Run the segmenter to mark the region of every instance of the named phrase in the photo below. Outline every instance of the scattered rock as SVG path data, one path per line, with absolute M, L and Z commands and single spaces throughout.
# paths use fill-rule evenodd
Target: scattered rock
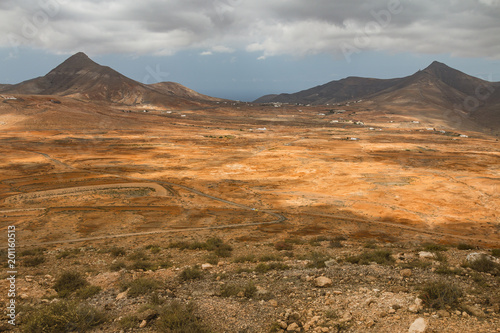
M 337 263 L 338 262 L 334 259 L 330 259 L 332 260 L 325 261 L 326 268 L 327 267 L 331 267 L 336 265 Z
M 287 323 L 281 320 L 278 320 L 277 322 L 281 329 L 286 330 L 288 326 Z
M 488 254 L 484 253 L 471 253 L 467 255 L 466 260 L 469 263 L 473 263 L 479 260 L 481 260 L 486 259 L 495 262 L 498 260 L 496 258 Z
M 427 324 L 424 318 L 418 318 L 413 322 L 408 331 L 408 333 L 422 333 L 426 332 L 427 328 Z
M 300 328 L 298 324 L 297 323 L 293 323 L 289 325 L 288 326 L 286 330 L 290 332 L 299 332 L 300 330 Z
M 158 316 L 158 312 L 152 309 L 150 309 L 138 314 L 137 317 L 140 321 L 150 321 Z
M 123 292 L 118 294 L 116 297 L 116 300 L 125 299 L 127 297 L 128 291 L 129 290 L 127 290 Z
M 324 287 L 328 287 L 333 285 L 333 281 L 326 277 L 322 276 L 315 279 L 315 286 L 318 287 L 322 288 Z
M 442 318 L 445 318 L 450 317 L 450 313 L 448 311 L 444 310 L 439 310 L 438 312 L 437 310 L 437 315 Z
M 27 275 L 26 277 L 25 275 L 25 281 L 28 282 L 33 282 L 33 278 L 35 277 L 31 276 Z
M 278 303 L 275 299 L 271 299 L 269 302 L 270 305 L 274 307 L 278 307 Z
M 485 312 L 484 314 L 483 310 L 476 306 L 470 305 L 463 305 L 462 307 L 467 313 L 472 315 L 473 316 L 478 317 L 480 318 L 485 317 Z
M 436 255 L 434 253 L 425 251 L 421 251 L 420 253 L 419 251 L 419 256 L 420 258 L 424 258 L 435 259 L 436 257 Z
M 140 323 L 139 328 L 145 328 L 147 326 L 147 322 L 148 321 L 144 320 Z
M 208 263 L 204 263 L 206 264 L 202 264 L 202 270 L 208 270 L 213 268 L 214 266 Z
M 408 311 L 414 313 L 418 313 L 419 309 L 419 307 L 415 304 L 413 304 L 409 306 Z
M 412 275 L 412 270 L 410 269 L 404 269 L 400 271 L 401 276 L 405 278 L 411 277 Z

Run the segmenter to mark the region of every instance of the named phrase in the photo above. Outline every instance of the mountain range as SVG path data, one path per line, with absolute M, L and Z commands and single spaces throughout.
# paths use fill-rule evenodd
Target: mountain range
M 500 123 L 500 82 L 489 82 L 466 74 L 439 62 L 435 61 L 427 68 L 407 77 L 392 79 L 381 79 L 354 77 L 350 77 L 291 94 L 267 95 L 257 99 L 254 103 L 277 103 L 323 105 L 331 105 L 368 100 L 377 107 L 384 108 L 405 108 L 415 110 L 418 116 L 418 110 L 434 110 L 448 115 L 452 110 L 455 117 L 460 117 L 490 127 L 498 127 Z
M 433 62 L 430 66 L 407 77 L 391 79 L 382 79 L 355 77 L 350 77 L 291 94 L 267 95 L 258 99 L 253 103 L 280 103 L 312 105 L 327 105 L 347 104 L 363 100 L 368 108 L 399 114 L 410 115 L 416 118 L 430 120 L 444 120 L 445 124 L 473 128 L 488 128 L 497 131 L 500 127 L 500 82 L 490 82 L 471 76 L 438 62 Z M 5 94 L 40 95 L 63 96 L 85 101 L 116 103 L 126 105 L 157 105 L 172 108 L 195 108 L 223 100 L 201 94 L 175 82 L 164 82 L 153 84 L 144 84 L 131 79 L 108 67 L 97 64 L 85 54 L 80 52 L 72 56 L 44 76 L 13 85 L 0 84 L 0 93 Z
M 13 85 L 0 85 L 0 93 L 35 95 L 51 95 L 71 97 L 78 99 L 97 101 L 105 101 L 130 105 L 143 104 L 158 104 L 173 106 L 193 106 L 201 103 L 215 101 L 219 99 L 203 95 L 174 82 L 165 82 L 149 85 L 141 83 L 131 79 L 108 67 L 99 65 L 93 61 L 85 54 L 81 52 L 72 56 L 44 76 Z

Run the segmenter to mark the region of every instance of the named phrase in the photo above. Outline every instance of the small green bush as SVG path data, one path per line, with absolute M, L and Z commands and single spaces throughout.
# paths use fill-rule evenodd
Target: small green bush
M 116 261 L 110 265 L 110 270 L 114 272 L 119 271 L 127 267 L 126 263 L 123 261 Z
M 288 243 L 283 241 L 281 241 L 274 244 L 275 249 L 279 251 L 289 251 L 293 250 L 293 245 L 292 243 Z
M 359 255 L 355 256 L 347 257 L 345 261 L 355 264 L 367 265 L 373 262 L 378 264 L 385 265 L 391 264 L 395 261 L 393 257 L 391 252 L 386 250 L 375 250 L 377 251 L 364 252 Z
M 88 285 L 90 286 L 87 286 L 77 290 L 75 294 L 76 294 L 76 296 L 82 299 L 87 299 L 92 297 L 100 293 L 102 289 L 98 286 Z
M 245 262 L 255 263 L 257 260 L 255 256 L 250 254 L 251 255 L 245 255 L 234 258 L 233 261 L 235 263 L 247 263 Z
M 332 248 L 342 248 L 343 246 L 344 245 L 340 242 L 342 241 L 335 240 L 331 240 L 329 244 L 329 247 Z
M 269 263 L 260 263 L 255 267 L 254 271 L 260 273 L 265 273 L 272 270 L 285 270 L 289 269 L 289 266 L 285 264 L 277 262 L 273 262 Z
M 465 243 L 460 243 L 457 245 L 457 249 L 460 250 L 471 250 L 475 249 L 475 247 L 469 244 Z
M 323 254 L 318 252 L 313 252 L 306 256 L 306 259 L 310 261 L 307 266 L 309 268 L 325 268 L 326 266 L 325 262 L 328 261 L 329 258 Z
M 57 259 L 74 258 L 81 252 L 80 249 L 68 249 L 58 253 L 56 256 Z
M 85 287 L 89 284 L 83 276 L 80 273 L 67 271 L 67 272 L 62 273 L 60 277 L 56 280 L 53 287 L 56 292 L 58 292 L 59 297 L 63 298 L 68 296 L 72 293 L 81 288 Z
M 29 257 L 23 259 L 22 262 L 24 266 L 29 267 L 35 267 L 45 262 L 45 258 L 43 256 L 39 255 L 35 256 Z
M 491 254 L 491 255 L 495 257 L 500 258 L 500 249 L 492 249 Z
M 136 261 L 145 261 L 149 259 L 147 254 L 141 250 L 136 250 L 135 252 L 130 254 L 128 257 L 129 260 Z
M 196 306 L 192 303 L 184 304 L 178 301 L 172 301 L 164 306 L 160 311 L 160 315 L 156 323 L 157 328 L 162 332 L 181 333 L 206 333 L 210 332 L 201 321 L 201 320 L 196 314 Z
M 135 270 L 154 271 L 158 269 L 158 265 L 148 261 L 138 260 L 134 262 L 129 266 L 129 269 Z
M 491 273 L 494 275 L 500 275 L 500 264 L 495 263 L 486 256 L 481 256 L 480 258 L 472 262 L 466 264 L 466 267 L 469 267 L 479 272 Z
M 282 259 L 282 258 L 276 255 L 268 254 L 270 255 L 264 255 L 260 257 L 258 261 L 263 262 L 277 261 L 281 261 Z
M 196 267 L 188 267 L 183 270 L 180 275 L 180 279 L 183 281 L 187 281 L 201 278 L 203 276 L 203 272 L 201 271 L 199 267 L 195 266 Z
M 440 244 L 432 243 L 426 243 L 422 244 L 424 251 L 435 252 L 442 251 L 446 251 L 449 249 L 445 246 Z
M 126 250 L 124 248 L 118 247 L 114 247 L 109 249 L 109 253 L 114 257 L 125 256 L 126 254 Z
M 369 249 L 377 249 L 378 247 L 375 240 L 371 240 L 367 242 L 363 245 L 364 248 Z
M 20 254 L 22 256 L 32 256 L 43 255 L 46 250 L 47 250 L 46 248 L 38 247 L 39 248 L 34 248 L 21 251 Z
M 85 332 L 105 322 L 105 318 L 104 314 L 88 304 L 81 304 L 74 302 L 61 301 L 41 306 L 27 312 L 23 320 L 22 327 L 23 332 L 28 333 L 35 333 L 48 332 L 52 333 L 81 332 Z
M 121 288 L 123 291 L 128 289 L 127 295 L 130 297 L 137 297 L 143 295 L 148 294 L 155 291 L 160 288 L 160 282 L 156 280 L 147 278 L 140 278 L 122 283 Z
M 431 308 L 440 309 L 446 308 L 446 306 L 455 307 L 457 306 L 459 298 L 463 295 L 462 291 L 458 287 L 453 284 L 446 282 L 433 281 L 423 286 L 422 291 L 419 297 L 422 299 L 425 305 Z
M 151 251 L 151 253 L 156 254 L 160 252 L 161 251 L 161 247 L 155 244 L 150 244 L 145 247 L 146 249 Z
M 137 316 L 133 315 L 129 315 L 120 319 L 119 324 L 120 328 L 124 329 L 122 330 L 127 330 L 131 329 L 138 328 L 140 321 Z

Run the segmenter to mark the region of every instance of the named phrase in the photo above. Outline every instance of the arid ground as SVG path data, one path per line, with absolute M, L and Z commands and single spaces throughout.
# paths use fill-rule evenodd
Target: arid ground
M 92 104 L 59 97 L 56 103 L 48 97 L 35 97 L 2 102 L 0 120 L 0 226 L 5 235 L 8 225 L 16 225 L 18 250 L 43 248 L 51 253 L 46 262 L 35 268 L 26 267 L 22 273 L 43 281 L 43 275 L 56 276 L 67 265 L 54 257 L 61 251 L 71 249 L 121 247 L 131 251 L 149 244 L 164 246 L 180 240 L 204 240 L 215 236 L 230 244 L 242 255 L 247 251 L 265 255 L 261 247 L 291 238 L 300 249 L 305 241 L 344 239 L 352 250 L 372 241 L 383 247 L 416 248 L 422 244 L 453 246 L 462 243 L 485 251 L 500 247 L 500 146 L 497 137 L 477 132 L 457 132 L 433 123 L 420 123 L 411 117 L 366 110 L 367 105 L 360 103 L 354 106 L 314 107 L 284 105 L 279 107 L 226 102 L 213 103 L 212 107 L 181 111 L 157 108 L 139 108 Z M 174 277 L 183 266 L 205 263 L 203 257 L 195 253 L 175 252 L 174 267 L 154 273 Z M 345 329 L 355 332 L 381 332 L 387 327 L 370 317 L 367 325 L 352 312 Z M 112 261 L 92 266 L 93 261 L 101 260 L 96 252 L 87 259 L 80 258 L 75 270 L 85 270 L 89 264 L 88 279 L 95 280 Z M 293 304 L 281 304 L 257 327 L 248 326 L 246 332 L 270 331 L 281 309 L 293 308 Z M 215 332 L 245 331 L 237 323 L 209 321 Z M 24 284 L 26 300 L 41 299 L 45 292 Z M 494 333 L 499 316 L 496 312 L 488 323 L 471 323 Z M 405 320 L 400 325 L 395 321 L 390 332 L 406 331 L 413 320 Z M 112 319 L 102 331 L 121 331 Z M 448 259 L 458 266 L 465 254 L 456 255 Z M 246 311 L 263 304 L 264 299 L 244 306 Z M 232 269 L 224 267 L 213 276 L 221 278 Z M 296 318 L 298 329 L 305 331 L 306 320 Z M 492 277 L 488 282 L 495 291 L 500 281 Z M 183 292 L 196 300 L 196 291 Z M 363 271 L 356 271 L 355 276 L 371 275 Z M 105 291 L 112 285 L 100 282 Z M 50 273 L 50 265 L 61 267 Z M 329 290 L 324 298 L 336 294 Z M 306 276 L 326 274 L 310 272 Z M 154 331 L 154 325 L 142 329 Z

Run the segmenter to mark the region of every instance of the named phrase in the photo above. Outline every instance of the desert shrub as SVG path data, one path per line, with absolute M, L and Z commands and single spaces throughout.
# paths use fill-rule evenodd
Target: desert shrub
M 471 250 L 475 249 L 475 247 L 469 244 L 465 243 L 460 243 L 457 245 L 457 249 L 460 250 Z
M 74 258 L 81 252 L 80 249 L 73 249 L 69 250 L 65 250 L 58 253 L 56 257 L 57 259 Z
M 126 254 L 126 250 L 124 248 L 118 247 L 113 247 L 109 249 L 109 253 L 114 257 L 125 256 Z
M 214 251 L 214 253 L 218 256 L 223 258 L 227 258 L 231 256 L 232 254 L 233 248 L 228 244 L 221 244 L 221 245 L 217 247 Z
M 346 257 L 346 261 L 355 264 L 367 265 L 373 262 L 377 263 L 382 265 L 391 264 L 395 261 L 393 257 L 391 252 L 386 250 L 375 250 L 377 251 L 364 252 L 359 255 L 355 256 Z
M 157 269 L 158 267 L 158 265 L 148 261 L 138 260 L 134 262 L 129 266 L 129 269 L 136 270 L 153 271 Z
M 152 244 L 148 245 L 144 248 L 151 251 L 151 253 L 156 254 L 160 252 L 161 251 L 161 247 L 155 244 Z
M 445 308 L 446 306 L 455 307 L 457 306 L 459 298 L 463 295 L 462 291 L 455 285 L 448 282 L 433 281 L 428 283 L 423 287 L 421 292 L 419 296 L 423 301 L 426 306 L 430 308 L 441 309 Z
M 336 240 L 331 240 L 329 244 L 329 247 L 332 248 L 342 248 L 343 246 L 344 245 L 340 242 L 342 241 Z
M 76 302 L 61 301 L 38 307 L 31 311 L 27 312 L 22 324 L 23 332 L 30 333 L 38 333 L 42 332 L 61 333 L 77 331 L 78 332 L 85 332 L 96 326 L 102 324 L 105 320 L 104 314 L 88 304 L 79 304 Z
M 170 243 L 168 247 L 171 248 L 176 248 L 182 250 L 188 249 L 190 248 L 190 244 L 188 242 L 182 241 L 177 241 L 179 242 L 174 242 Z
M 235 284 L 226 284 L 222 286 L 220 292 L 221 297 L 230 297 L 235 296 L 241 291 L 241 287 Z
M 160 282 L 156 280 L 147 278 L 139 278 L 137 279 L 123 282 L 121 285 L 121 290 L 123 291 L 128 289 L 127 295 L 130 297 L 137 297 L 146 294 L 148 294 L 160 288 Z
M 136 251 L 128 255 L 130 256 L 126 257 L 130 260 L 135 261 L 144 261 L 149 259 L 147 254 L 144 251 L 140 250 L 136 250 Z
M 114 272 L 119 271 L 127 267 L 126 263 L 123 261 L 116 261 L 110 265 L 110 270 Z
M 424 251 L 434 252 L 443 251 L 447 251 L 448 249 L 447 247 L 441 244 L 433 243 L 423 243 L 422 246 Z
M 82 299 L 87 299 L 92 297 L 100 293 L 102 289 L 98 286 L 89 285 L 89 286 L 84 287 L 77 290 L 75 294 L 76 294 L 76 296 Z
M 84 277 L 78 272 L 72 272 L 68 271 L 61 274 L 61 275 L 55 282 L 53 289 L 57 292 L 59 296 L 64 298 L 68 296 L 75 291 L 79 289 L 88 285 L 88 283 Z
M 182 281 L 185 281 L 197 279 L 201 278 L 203 276 L 203 272 L 201 271 L 199 267 L 195 266 L 193 267 L 188 267 L 183 270 L 179 276 Z
M 31 256 L 23 259 L 23 265 L 27 267 L 35 267 L 45 262 L 45 257 L 44 257 L 41 255 L 37 255 L 35 256 Z
M 500 258 L 500 249 L 492 249 L 491 254 L 491 255 L 495 257 Z
M 269 263 L 260 263 L 255 267 L 254 271 L 260 273 L 265 273 L 272 270 L 285 270 L 289 269 L 289 266 L 285 264 L 278 262 L 273 262 Z
M 21 251 L 20 254 L 22 256 L 32 256 L 43 255 L 46 250 L 46 248 L 38 247 L 39 248 L 34 248 Z
M 500 264 L 495 263 L 486 256 L 481 256 L 480 258 L 466 264 L 465 266 L 479 272 L 491 273 L 495 275 L 500 275 Z
M 290 244 L 300 245 L 304 243 L 304 241 L 298 238 L 294 237 L 292 237 L 284 239 L 284 242 Z
M 255 256 L 250 254 L 251 255 L 245 255 L 234 258 L 233 261 L 235 263 L 244 263 L 248 262 L 253 263 L 257 261 L 256 257 Z
M 190 243 L 184 241 L 180 242 L 171 243 L 168 248 L 177 248 L 183 250 L 187 249 L 192 250 L 203 250 L 212 251 L 219 257 L 230 257 L 232 253 L 233 249 L 230 245 L 223 242 L 220 238 L 214 237 L 215 238 L 210 238 L 204 242 L 197 241 Z
M 435 273 L 443 275 L 460 275 L 462 272 L 462 270 L 457 268 L 451 268 L 442 266 L 436 269 Z
M 406 263 L 403 263 L 400 265 L 401 267 L 406 269 L 421 268 L 421 269 L 426 268 L 432 265 L 433 264 L 429 261 L 424 261 L 417 259 L 415 259 Z
M 184 304 L 178 301 L 172 301 L 167 304 L 161 309 L 159 318 L 156 322 L 156 326 L 161 332 L 182 333 L 200 333 L 211 332 L 203 324 L 200 319 L 196 314 L 196 306 L 192 303 Z
M 304 258 L 310 261 L 307 266 L 309 268 L 325 268 L 326 266 L 325 262 L 329 259 L 327 256 L 318 252 L 313 252 L 308 255 Z
M 257 291 L 257 287 L 255 286 L 253 282 L 250 282 L 246 284 L 243 291 L 244 295 L 246 298 L 250 298 L 254 297 Z
M 279 251 L 289 251 L 293 250 L 293 245 L 292 243 L 288 243 L 284 241 L 281 241 L 274 244 L 275 249 Z
M 124 317 L 122 317 L 119 321 L 119 325 L 121 329 L 126 330 L 133 329 L 138 327 L 140 323 L 140 321 L 137 316 L 133 315 L 128 315 Z
M 277 261 L 281 261 L 282 259 L 282 258 L 276 255 L 270 254 L 268 255 L 264 255 L 260 257 L 258 261 L 262 262 Z
M 371 240 L 367 242 L 363 245 L 364 248 L 369 249 L 377 249 L 378 246 L 377 245 L 375 240 Z
M 158 266 L 160 266 L 162 268 L 168 268 L 173 266 L 174 265 L 172 261 L 167 259 L 163 259 L 165 260 L 162 260 L 158 262 Z

